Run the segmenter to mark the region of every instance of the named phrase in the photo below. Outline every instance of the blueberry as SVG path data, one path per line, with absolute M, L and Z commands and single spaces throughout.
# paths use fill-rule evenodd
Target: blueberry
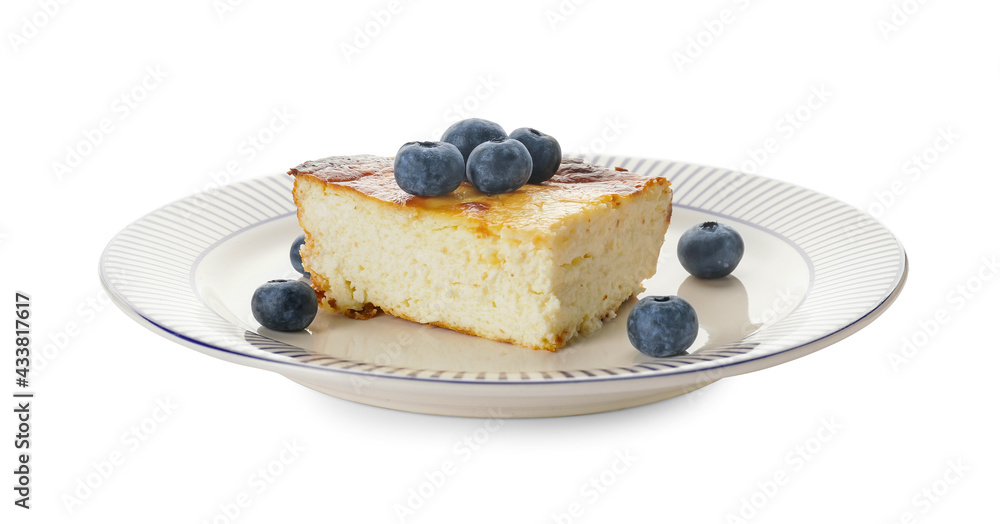
M 532 161 L 531 156 L 526 147 L 520 141 L 509 139 L 499 139 L 482 143 L 474 149 L 467 162 L 466 175 L 470 183 L 479 190 L 488 194 L 495 194 L 512 192 L 526 184 L 532 173 Z
M 676 296 L 647 296 L 639 301 L 630 312 L 627 321 L 627 334 L 632 345 L 644 354 L 654 357 L 670 357 L 680 354 L 690 347 L 697 337 L 699 324 L 695 310 L 686 300 Z
M 549 135 L 540 132 L 532 128 L 520 128 L 515 130 L 510 134 L 510 138 L 519 141 L 526 146 L 532 159 L 533 167 L 528 183 L 533 184 L 539 184 L 551 178 L 558 169 L 562 160 L 562 154 L 560 145 L 556 139 Z
M 464 162 L 468 162 L 471 152 L 480 144 L 496 139 L 507 138 L 507 134 L 501 126 L 491 121 L 477 118 L 469 118 L 455 123 L 448 128 L 441 137 L 441 141 L 453 144 L 458 148 L 462 155 Z
M 251 302 L 251 308 L 254 318 L 262 325 L 267 328 L 278 331 L 297 331 L 306 328 L 314 319 L 318 310 L 317 297 L 310 285 L 300 280 L 272 280 L 262 285 L 255 290 Z
M 294 240 L 290 248 L 290 257 L 291 263 L 295 270 L 305 276 L 310 276 L 310 274 L 304 269 L 300 250 L 303 246 L 305 242 L 305 236 L 303 233 Z
M 454 145 L 443 142 L 408 142 L 399 149 L 394 160 L 394 174 L 396 182 L 403 191 L 416 196 L 440 196 L 453 192 L 462 183 L 465 170 L 465 164 L 461 153 Z
M 678 259 L 684 268 L 691 274 L 699 278 L 708 279 L 722 278 L 728 275 L 736 268 L 744 253 L 744 243 L 739 233 L 730 227 L 717 222 L 709 221 L 693 227 L 682 234 L 678 243 L 677 250 Z

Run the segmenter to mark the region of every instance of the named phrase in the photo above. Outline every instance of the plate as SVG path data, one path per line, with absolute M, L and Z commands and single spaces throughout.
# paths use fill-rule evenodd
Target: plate
M 648 358 L 632 348 L 625 333 L 626 318 L 636 299 L 632 298 L 595 334 L 574 339 L 558 352 L 535 351 L 382 315 L 364 322 L 321 311 L 308 330 L 295 333 L 274 332 L 259 326 L 250 313 L 250 298 L 257 285 L 274 278 L 298 278 L 287 259 L 290 243 L 300 233 L 291 196 L 291 177 L 275 175 L 235 183 L 171 203 L 130 224 L 110 241 L 100 259 L 100 279 L 114 302 L 128 315 L 163 337 L 217 358 L 276 372 L 314 390 L 352 401 L 401 410 L 445 415 L 533 417 L 584 414 L 642 405 L 690 392 L 720 379 L 777 365 L 826 347 L 868 325 L 894 301 L 907 277 L 907 257 L 899 241 L 875 219 L 843 202 L 799 186 L 759 176 L 693 164 L 643 158 L 598 156 L 587 161 L 669 178 L 675 191 L 674 212 L 655 275 L 645 282 L 646 294 L 677 294 L 693 304 L 701 322 L 698 338 L 685 355 L 669 358 Z M 705 220 L 718 220 L 736 227 L 745 239 L 746 253 L 735 273 L 723 279 L 707 282 L 687 275 L 676 259 L 675 246 L 682 231 Z

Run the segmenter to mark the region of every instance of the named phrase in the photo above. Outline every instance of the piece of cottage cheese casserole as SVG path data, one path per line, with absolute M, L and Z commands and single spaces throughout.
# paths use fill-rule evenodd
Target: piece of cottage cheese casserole
M 486 195 L 465 182 L 449 196 L 417 197 L 403 192 L 393 179 L 393 158 L 360 155 L 325 158 L 304 163 L 288 172 L 295 177 L 294 194 L 300 224 L 306 235 L 301 257 L 323 308 L 357 318 L 371 318 L 379 310 L 402 318 L 535 349 L 556 350 L 576 335 L 593 332 L 630 296 L 643 290 L 642 281 L 653 275 L 671 215 L 671 188 L 666 179 L 564 159 L 557 173 L 546 183 L 525 186 L 510 194 Z

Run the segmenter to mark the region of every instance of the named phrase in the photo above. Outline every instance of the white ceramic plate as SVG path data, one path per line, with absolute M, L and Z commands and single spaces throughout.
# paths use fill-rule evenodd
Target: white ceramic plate
M 228 361 L 275 371 L 318 391 L 357 402 L 403 410 L 447 415 L 535 417 L 591 413 L 640 405 L 686 393 L 724 377 L 762 369 L 806 355 L 847 336 L 871 322 L 892 303 L 907 278 L 906 254 L 897 239 L 877 221 L 840 201 L 794 185 L 762 177 L 685 163 L 627 157 L 596 157 L 592 162 L 667 177 L 675 187 L 674 213 L 654 277 L 646 281 L 647 294 L 677 294 L 694 304 L 701 322 L 700 335 L 686 356 L 661 359 L 646 357 L 632 348 L 625 333 L 625 320 L 636 299 L 629 300 L 595 335 L 575 339 L 559 352 L 534 351 L 382 315 L 364 322 L 321 312 L 307 331 L 283 334 L 260 327 L 250 312 L 250 298 L 257 285 L 274 278 L 298 278 L 287 258 L 291 241 L 300 233 L 287 175 L 276 175 L 233 184 L 167 205 L 131 224 L 110 241 L 99 264 L 102 282 L 117 305 L 134 319 L 168 339 Z M 745 239 L 746 253 L 735 273 L 718 281 L 702 281 L 688 276 L 675 257 L 677 239 L 687 228 L 706 220 L 718 220 L 736 227 Z

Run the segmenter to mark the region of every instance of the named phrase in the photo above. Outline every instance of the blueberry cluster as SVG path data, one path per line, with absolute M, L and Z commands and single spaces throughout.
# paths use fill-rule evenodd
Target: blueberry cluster
M 562 156 L 561 147 L 555 138 L 531 128 L 519 128 L 508 135 L 500 125 L 484 119 L 472 118 L 456 122 L 446 130 L 439 141 L 408 142 L 399 149 L 394 161 L 394 173 L 397 184 L 403 191 L 416 196 L 440 196 L 451 193 L 465 180 L 484 193 L 493 194 L 513 192 L 528 183 L 539 184 L 553 177 L 561 162 Z
M 316 295 L 311 286 L 303 280 L 271 280 L 257 288 L 251 298 L 251 311 L 255 319 L 266 328 L 278 331 L 299 331 L 309 326 L 317 314 L 318 306 Z M 290 261 L 294 269 L 308 278 L 309 274 L 304 268 L 300 251 L 305 242 L 304 233 L 293 240 L 290 249 Z
M 634 347 L 644 354 L 654 357 L 671 357 L 682 353 L 692 345 L 697 336 L 699 325 L 697 314 L 690 303 L 679 297 L 671 296 L 647 296 L 640 300 L 631 311 L 627 320 L 627 334 Z M 710 220 L 697 225 L 682 233 L 677 246 L 677 255 L 682 266 L 693 276 L 703 279 L 718 279 L 728 275 L 736 268 L 743 256 L 745 247 L 741 235 L 730 226 Z

